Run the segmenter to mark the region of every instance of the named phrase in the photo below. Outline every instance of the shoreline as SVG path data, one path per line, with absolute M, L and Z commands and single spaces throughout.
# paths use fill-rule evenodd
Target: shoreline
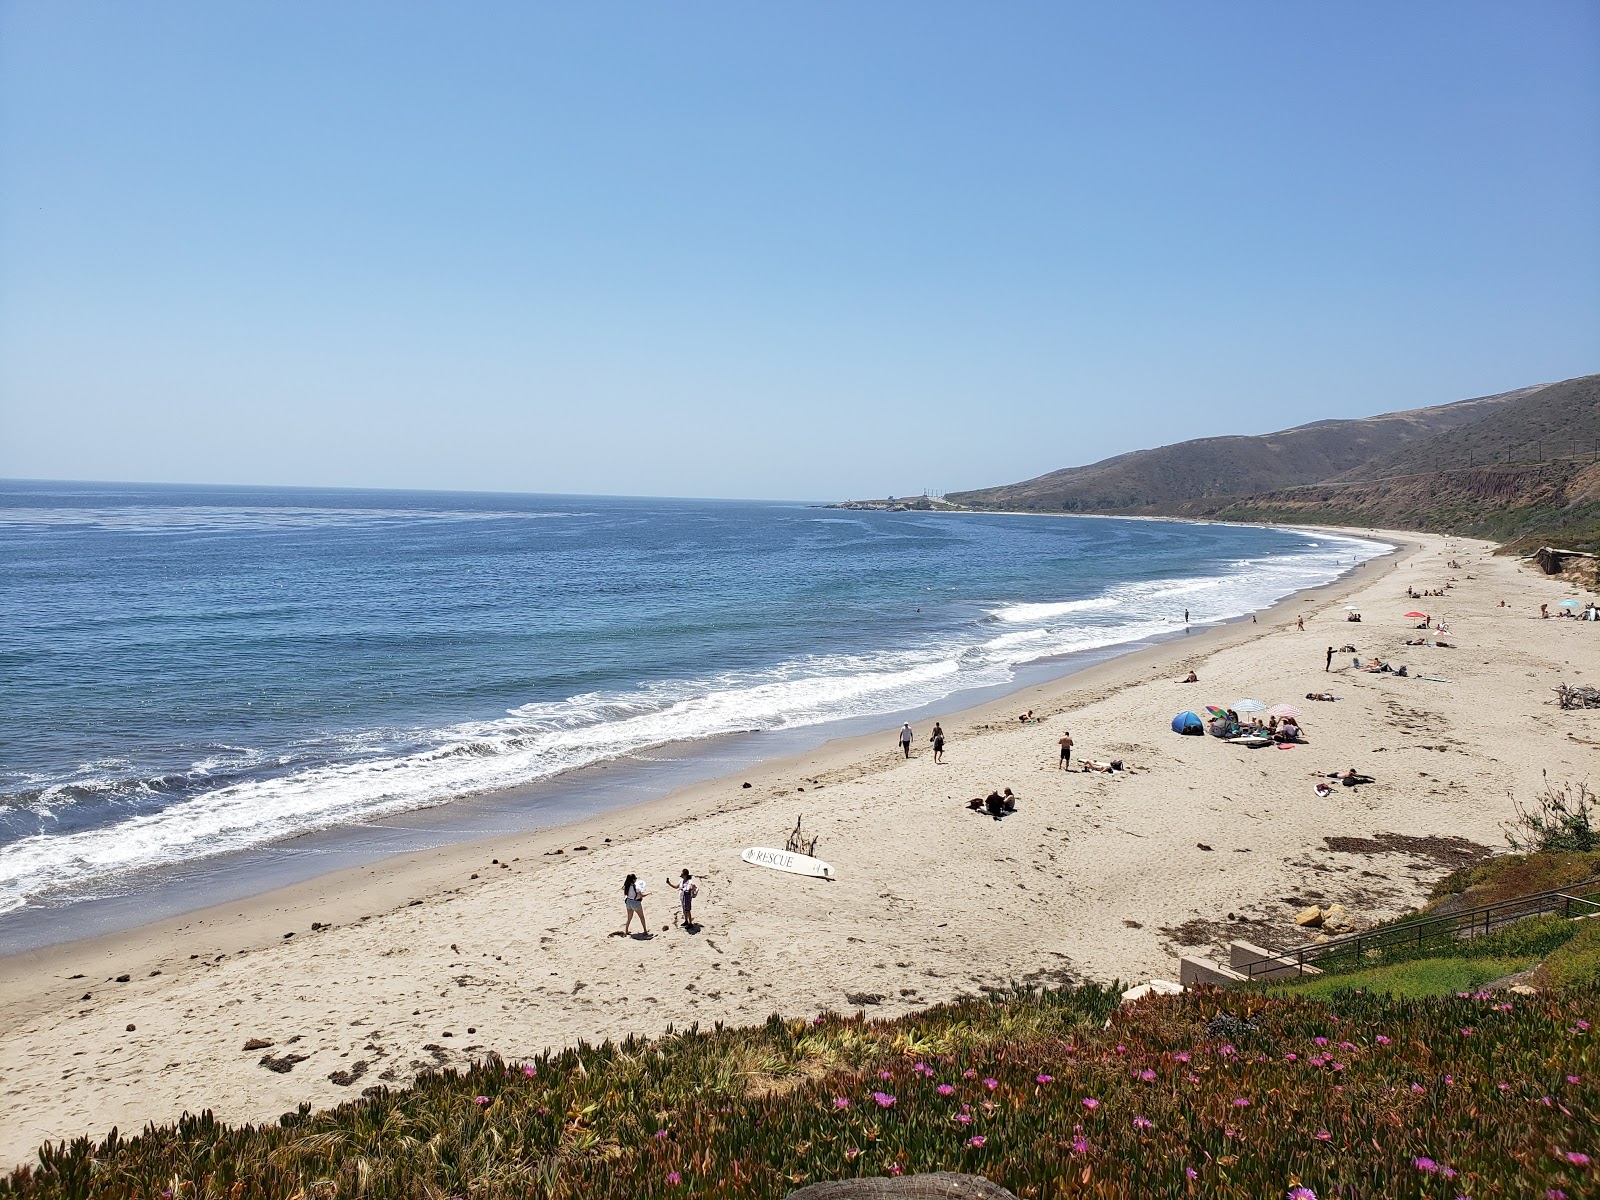
M 831 720 L 820 725 L 744 731 L 665 743 L 578 767 L 551 777 L 355 822 L 310 830 L 276 842 L 137 871 L 122 889 L 61 904 L 22 908 L 0 914 L 0 964 L 57 946 L 121 936 L 148 926 L 226 910 L 332 877 L 348 880 L 384 863 L 412 863 L 448 849 L 560 830 L 610 818 L 698 787 L 717 787 L 732 775 L 763 771 L 770 762 L 786 761 L 865 738 L 890 738 L 902 720 L 955 719 L 1039 687 L 1049 687 L 1113 661 L 1173 642 L 1190 643 L 1216 629 L 1234 626 L 1351 579 L 1366 563 L 1387 561 L 1405 550 L 1400 536 L 1345 528 L 1299 525 L 1292 529 L 1388 544 L 1389 549 L 1363 563 L 1353 564 L 1327 583 L 1301 589 L 1265 606 L 1215 623 L 1186 628 L 1176 622 L 1170 632 L 1017 664 L 1007 683 L 963 688 L 949 696 L 909 708 Z M 598 797 L 606 791 L 643 793 L 641 798 L 608 803 Z M 119 915 L 122 910 L 149 907 L 155 912 L 132 919 Z M 1111 519 L 1164 522 L 1169 519 L 1132 514 Z M 1181 524 L 1239 524 L 1173 517 Z M 1081 517 L 1086 515 L 1018 512 L 1020 516 Z M 777 749 L 760 746 L 762 738 L 779 742 Z
M 1400 548 L 1244 620 L 1153 645 L 946 716 L 949 764 L 934 768 L 919 729 L 919 756 L 905 763 L 883 733 L 854 736 L 559 828 L 460 844 L 364 866 L 139 928 L 0 958 L 0 1083 L 0 1155 L 18 1161 L 46 1139 L 125 1130 L 208 1106 L 223 1120 L 268 1119 L 303 1099 L 321 1107 L 494 1051 L 509 1060 L 555 1046 L 713 1019 L 736 1023 L 856 1004 L 888 1016 L 1006 981 L 1171 974 L 1176 955 L 1234 932 L 1261 941 L 1293 936 L 1289 900 L 1320 891 L 1373 920 L 1412 907 L 1449 853 L 1480 853 L 1495 843 L 1508 789 L 1529 796 L 1542 769 L 1575 771 L 1592 751 L 1559 727 L 1596 731 L 1597 717 L 1536 710 L 1553 647 L 1576 653 L 1570 622 L 1516 621 L 1562 588 L 1466 539 L 1360 530 Z M 1322 669 L 1324 636 L 1390 653 L 1412 624 L 1394 619 L 1406 582 L 1436 587 L 1452 554 L 1493 588 L 1460 583 L 1449 610 L 1482 647 L 1447 652 L 1458 687 Z M 1306 705 L 1311 746 L 1285 754 L 1243 751 L 1166 730 L 1172 712 L 1245 694 L 1290 699 L 1326 679 L 1347 696 L 1339 705 Z M 778 844 L 801 813 L 839 879 L 827 884 L 738 864 L 739 846 Z M 622 923 L 613 892 L 629 869 L 651 884 L 652 942 L 606 936 Z M 1084 756 L 1126 758 L 1131 770 L 1116 777 L 1054 771 L 1054 741 L 1067 718 Z M 698 933 L 673 929 L 664 879 L 688 864 L 703 882 Z M 1318 803 L 1303 777 L 1352 760 L 1381 784 Z M 965 797 L 1011 783 L 1024 802 L 1004 823 L 967 813 Z M 290 1075 L 263 1071 L 245 1039 L 271 1040 L 283 1054 L 291 1036 L 304 1059 Z M 1375 606 L 1363 626 L 1347 626 L 1334 610 L 1351 595 Z M 1331 836 L 1371 844 L 1360 851 L 1318 845 Z M 1049 723 L 1022 727 L 1015 712 L 1032 707 Z M 1193 667 L 1203 682 L 1193 693 L 1174 682 Z M 1506 670 L 1505 658 L 1526 659 L 1533 674 Z

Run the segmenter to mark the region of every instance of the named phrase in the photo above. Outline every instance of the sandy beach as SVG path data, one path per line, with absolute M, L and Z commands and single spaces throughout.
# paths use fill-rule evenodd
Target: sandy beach
M 325 1107 L 485 1053 L 516 1059 L 552 1046 L 686 1025 L 855 1009 L 885 1016 L 1015 981 L 1175 978 L 1178 954 L 1207 951 L 1236 936 L 1278 947 L 1303 939 L 1291 917 L 1304 904 L 1339 902 L 1365 922 L 1413 908 L 1445 869 L 1504 846 L 1500 824 L 1543 783 L 1586 778 L 1600 743 L 1600 712 L 1562 712 L 1549 702 L 1556 682 L 1595 682 L 1597 626 L 1537 616 L 1573 591 L 1476 541 L 1407 533 L 1381 535 L 1401 548 L 1332 586 L 1298 594 L 1250 621 L 1206 630 L 943 719 L 947 762 L 934 764 L 923 723 L 908 762 L 885 729 L 569 827 L 383 862 L 139 929 L 0 959 L 0 1160 L 22 1162 L 45 1140 L 124 1132 L 206 1107 L 230 1121 L 271 1119 L 303 1102 Z M 1173 714 L 1248 697 L 1301 707 L 1309 745 L 1251 750 L 1171 732 Z M 781 845 L 799 816 L 838 879 L 814 880 L 741 864 L 744 847 Z M 648 885 L 652 939 L 622 938 L 621 880 L 631 870 Z M 1347 651 L 1325 672 L 1325 647 L 1349 644 L 1411 669 L 1407 678 L 1354 671 Z M 675 927 L 672 879 L 686 866 L 700 880 L 696 932 Z M 1413 606 L 1449 620 L 1455 649 L 1411 647 Z M 1116 775 L 1058 770 L 1056 745 L 1070 729 L 1078 758 L 1124 761 Z M 1009 785 L 1020 809 L 1002 822 L 969 811 L 966 800 Z M 1313 775 L 1352 767 L 1377 781 L 1318 798 Z M 1445 597 L 1411 600 L 1405 590 L 1445 588 Z M 1330 704 L 1302 699 L 1323 688 L 1342 698 Z M 1345 604 L 1359 604 L 1363 622 L 1346 622 Z M 1016 721 L 1030 707 L 1043 723 Z

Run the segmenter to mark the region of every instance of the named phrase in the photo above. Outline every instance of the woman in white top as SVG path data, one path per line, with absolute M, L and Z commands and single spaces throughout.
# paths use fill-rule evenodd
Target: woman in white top
M 634 916 L 638 916 L 640 924 L 640 934 L 647 939 L 650 935 L 649 929 L 645 916 L 642 903 L 646 893 L 640 884 L 635 874 L 630 873 L 626 877 L 623 888 L 627 917 L 623 933 L 626 937 L 630 933 Z

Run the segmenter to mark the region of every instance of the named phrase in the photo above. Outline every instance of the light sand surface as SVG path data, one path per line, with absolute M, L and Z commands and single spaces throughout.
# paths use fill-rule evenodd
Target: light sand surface
M 397 859 L 145 928 L 0 960 L 0 1160 L 24 1161 L 43 1140 L 137 1129 L 206 1106 L 228 1120 L 269 1119 L 305 1100 L 322 1107 L 490 1051 L 514 1059 L 577 1040 L 659 1033 L 670 1023 L 747 1022 L 830 1009 L 892 1014 L 1013 981 L 1174 977 L 1176 955 L 1241 936 L 1275 945 L 1300 940 L 1290 918 L 1301 902 L 1338 900 L 1367 921 L 1414 907 L 1450 862 L 1503 844 L 1500 823 L 1542 783 L 1587 777 L 1600 745 L 1600 712 L 1561 712 L 1550 703 L 1552 686 L 1600 675 L 1600 628 L 1571 620 L 1536 620 L 1537 607 L 1571 594 L 1565 585 L 1467 540 L 1397 533 L 1403 551 L 1247 621 L 1156 647 L 947 719 L 947 763 L 934 765 L 921 726 L 914 759 L 902 762 L 891 732 L 842 742 L 572 827 Z M 1310 746 L 1252 751 L 1169 731 L 1175 712 L 1248 697 L 1302 707 Z M 800 814 L 838 881 L 811 880 L 740 863 L 745 846 L 780 846 Z M 1435 588 L 1455 579 L 1446 597 L 1416 603 L 1450 619 L 1459 649 L 1408 648 L 1407 587 Z M 622 877 L 634 870 L 649 884 L 653 939 L 620 938 Z M 1349 643 L 1450 683 L 1353 672 L 1346 652 L 1324 673 L 1324 647 Z M 686 865 L 701 879 L 698 933 L 674 928 L 672 878 Z M 1116 776 L 1058 771 L 1056 741 L 1069 728 L 1081 757 L 1123 759 L 1131 769 Z M 966 800 L 1005 785 L 1020 794 L 1021 810 L 1001 823 L 967 810 Z M 1318 799 L 1311 774 L 1354 766 L 1378 782 Z M 261 1066 L 263 1054 L 305 1056 L 284 1074 Z M 1366 619 L 1350 625 L 1340 607 L 1353 595 Z M 1305 692 L 1328 688 L 1343 700 L 1306 703 Z M 1031 706 L 1047 720 L 1019 726 L 1014 714 Z M 1192 667 L 1200 684 L 1175 683 Z

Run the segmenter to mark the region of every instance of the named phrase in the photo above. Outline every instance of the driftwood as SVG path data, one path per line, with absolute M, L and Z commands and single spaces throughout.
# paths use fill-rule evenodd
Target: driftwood
M 1589 686 L 1580 686 L 1576 687 L 1560 684 L 1555 689 L 1559 706 L 1563 709 L 1577 709 L 1600 708 L 1600 688 Z
M 785 844 L 786 851 L 814 857 L 814 850 L 820 838 L 814 836 L 807 843 L 802 830 L 803 817 L 797 817 L 796 826 L 789 836 Z
M 1012 1192 L 981 1177 L 946 1172 L 912 1175 L 914 1176 L 861 1178 L 811 1184 L 789 1194 L 786 1200 L 1017 1200 Z

